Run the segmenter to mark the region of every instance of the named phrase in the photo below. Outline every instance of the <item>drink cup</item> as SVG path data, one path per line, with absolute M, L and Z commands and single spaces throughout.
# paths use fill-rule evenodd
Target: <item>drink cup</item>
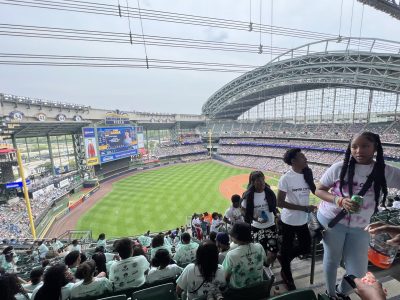
M 389 269 L 392 264 L 396 256 L 399 247 L 387 244 L 387 240 L 391 239 L 390 235 L 386 233 L 383 233 L 372 236 L 371 235 L 369 248 L 368 253 L 368 258 L 371 263 L 380 268 L 385 269 Z
M 357 203 L 359 206 L 358 210 L 356 211 L 350 211 L 350 213 L 357 213 L 360 209 L 363 203 L 363 197 L 358 195 L 353 195 L 351 198 L 352 201 Z

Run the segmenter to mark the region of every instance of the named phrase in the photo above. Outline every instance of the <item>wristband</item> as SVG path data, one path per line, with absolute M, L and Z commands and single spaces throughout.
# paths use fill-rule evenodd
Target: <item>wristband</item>
M 338 196 L 334 196 L 333 203 L 337 205 L 335 206 L 338 206 L 338 200 L 341 198 Z
M 339 196 L 335 196 L 334 199 L 334 201 L 333 201 L 336 205 L 338 207 L 342 207 L 342 204 L 343 198 Z

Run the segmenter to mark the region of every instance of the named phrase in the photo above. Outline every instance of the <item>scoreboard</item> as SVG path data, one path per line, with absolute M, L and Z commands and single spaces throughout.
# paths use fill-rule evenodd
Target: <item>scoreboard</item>
M 100 158 L 100 162 L 103 163 L 127 157 L 138 154 L 138 145 L 137 140 L 136 127 L 131 126 L 127 127 L 123 127 L 103 127 L 97 128 L 97 135 L 99 154 Z

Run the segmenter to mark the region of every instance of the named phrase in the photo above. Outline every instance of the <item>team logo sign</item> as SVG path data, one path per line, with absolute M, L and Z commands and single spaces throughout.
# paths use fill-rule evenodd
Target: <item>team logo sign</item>
M 64 122 L 66 120 L 66 116 L 63 114 L 59 114 L 56 116 L 56 120 L 62 122 Z
M 9 116 L 12 121 L 22 121 L 24 116 L 24 113 L 19 111 L 12 111 L 14 112 L 10 112 Z
M 46 121 L 47 117 L 46 114 L 42 113 L 38 113 L 36 116 L 37 120 L 40 121 Z
M 79 115 L 75 115 L 73 118 L 74 121 L 79 122 L 83 120 L 81 116 Z

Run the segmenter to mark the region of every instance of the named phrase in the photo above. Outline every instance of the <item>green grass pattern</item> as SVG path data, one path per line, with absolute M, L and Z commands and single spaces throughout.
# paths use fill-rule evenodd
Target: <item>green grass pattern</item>
M 250 174 L 249 170 L 235 168 L 211 161 L 199 163 L 169 166 L 136 174 L 114 183 L 112 191 L 90 209 L 78 222 L 77 230 L 92 230 L 94 238 L 103 231 L 109 237 L 131 236 L 144 233 L 148 230 L 154 232 L 172 229 L 185 224 L 186 218 L 196 212 L 215 211 L 223 213 L 231 203 L 219 193 L 220 182 L 232 176 L 242 174 Z M 267 180 L 270 185 L 277 186 L 279 175 L 265 174 L 274 177 Z

